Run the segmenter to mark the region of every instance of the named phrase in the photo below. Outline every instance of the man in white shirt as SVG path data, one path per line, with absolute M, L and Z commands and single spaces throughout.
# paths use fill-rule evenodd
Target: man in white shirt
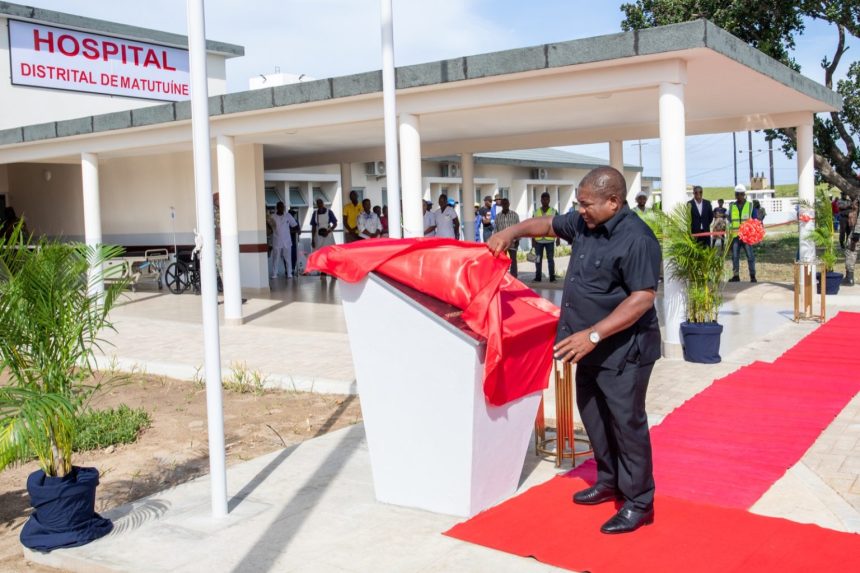
M 423 217 L 424 237 L 436 237 L 436 228 L 435 215 L 432 209 L 432 202 L 428 201 L 422 201 L 423 207 Z
M 358 219 L 358 227 L 359 237 L 363 239 L 376 238 L 381 235 L 381 223 L 377 214 L 372 211 L 372 207 L 370 199 L 364 199 L 362 203 L 363 210 Z
M 439 200 L 439 210 L 435 212 L 436 234 L 437 237 L 452 238 L 459 240 L 459 232 L 460 222 L 456 211 L 453 205 L 453 201 L 449 202 L 447 195 L 441 194 Z
M 278 202 L 276 206 L 276 214 L 270 215 L 267 222 L 272 230 L 272 244 L 271 279 L 277 278 L 277 270 L 279 261 L 283 261 L 286 278 L 293 278 L 291 259 L 291 247 L 292 243 L 290 235 L 290 227 L 297 227 L 298 223 L 289 213 L 285 212 L 285 206 L 283 202 Z

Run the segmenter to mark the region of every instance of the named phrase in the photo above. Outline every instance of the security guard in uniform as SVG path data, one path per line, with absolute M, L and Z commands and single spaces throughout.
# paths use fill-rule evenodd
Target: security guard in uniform
M 599 167 L 585 176 L 577 188 L 578 211 L 556 216 L 533 218 L 494 234 L 487 245 L 496 256 L 520 237 L 555 236 L 572 242 L 571 263 L 568 268 L 554 353 L 557 359 L 576 363 L 577 403 L 597 461 L 598 477 L 596 484 L 574 495 L 574 503 L 590 505 L 623 499 L 623 507 L 600 528 L 603 533 L 624 533 L 653 522 L 654 485 L 650 439 L 645 408 L 645 397 L 653 365 L 660 356 L 660 332 L 654 304 L 661 264 L 661 248 L 652 231 L 626 204 L 626 183 L 622 174 L 611 167 Z
M 752 218 L 752 205 L 746 199 L 746 189 L 744 185 L 738 184 L 735 188 L 735 193 L 736 201 L 731 203 L 729 209 L 729 228 L 735 235 L 732 240 L 731 247 L 733 270 L 733 275 L 729 282 L 739 282 L 740 251 L 742 247 L 746 254 L 750 276 L 750 283 L 756 283 L 755 257 L 752 246 L 744 243 L 736 234 L 742 222 Z

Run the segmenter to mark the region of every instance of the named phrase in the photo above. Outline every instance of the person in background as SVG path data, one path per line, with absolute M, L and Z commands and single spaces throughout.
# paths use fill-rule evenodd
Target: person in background
M 843 191 L 839 200 L 837 203 L 839 224 L 839 238 L 840 248 L 845 249 L 846 240 L 852 231 L 853 227 L 849 225 L 849 216 L 852 210 L 852 202 L 847 193 Z
M 381 207 L 377 205 L 373 207 L 373 213 L 375 213 L 379 219 L 380 223 L 380 237 L 388 237 L 388 227 L 387 206 Z
M 290 214 L 286 212 L 284 203 L 279 201 L 276 206 L 276 212 L 269 217 L 268 223 L 273 230 L 273 237 L 271 269 L 271 278 L 275 279 L 278 275 L 277 271 L 279 262 L 283 261 L 286 278 L 293 278 L 293 271 L 289 259 L 289 255 L 291 247 L 291 239 L 290 228 L 294 226 L 298 226 L 296 221 Z
M 709 233 L 713 217 L 712 207 L 710 201 L 703 199 L 703 188 L 697 185 L 693 187 L 693 198 L 689 202 L 691 213 L 691 234 Z M 711 244 L 711 236 L 700 236 L 695 238 L 701 245 L 709 247 Z
M 290 252 L 290 256 L 292 273 L 295 273 L 296 267 L 298 263 L 298 249 L 300 237 L 300 226 L 298 223 L 299 214 L 298 210 L 294 208 L 290 208 L 287 212 L 291 215 L 296 223 L 290 227 L 290 235 L 291 241 Z
M 482 238 L 481 229 L 482 228 L 480 212 L 480 207 L 481 207 L 479 203 L 475 203 L 474 206 L 475 221 L 474 226 L 474 242 L 482 242 Z
M 724 200 L 721 198 L 717 200 L 717 207 L 713 207 L 713 218 L 712 231 L 715 233 L 724 233 L 720 235 L 714 235 L 712 244 L 715 248 L 718 240 L 721 242 L 721 248 L 725 247 L 725 233 L 727 226 L 727 220 L 728 214 L 727 210 L 724 206 Z
M 424 233 L 424 237 L 436 237 L 436 231 L 435 214 L 432 210 L 432 202 L 428 201 L 423 201 L 423 209 L 424 213 L 423 217 Z
M 319 198 L 316 201 L 316 208 L 311 217 L 311 240 L 313 252 L 324 247 L 335 244 L 333 231 L 336 229 L 338 221 L 333 212 L 325 206 L 323 199 Z M 326 276 L 324 273 L 320 273 L 321 280 L 324 280 Z
M 459 240 L 460 222 L 455 208 L 456 202 L 448 199 L 447 194 L 441 194 L 439 200 L 439 210 L 435 212 L 436 237 L 453 238 Z
M 358 229 L 359 235 L 362 239 L 377 238 L 381 235 L 381 223 L 377 214 L 372 210 L 370 199 L 364 199 L 362 203 L 363 210 L 358 219 Z
M 492 197 L 486 195 L 483 200 L 483 205 L 479 207 L 478 213 L 481 224 L 482 240 L 485 244 L 493 233 L 494 211 L 494 206 Z
M 507 198 L 501 199 L 501 211 L 497 213 L 496 220 L 496 234 L 519 223 L 519 217 L 517 213 L 510 210 L 510 204 Z M 517 254 L 519 239 L 512 240 L 507 248 L 507 253 L 511 260 L 510 273 L 515 279 L 518 275 L 517 262 Z
M 641 218 L 644 218 L 647 213 L 646 205 L 648 196 L 645 191 L 640 190 L 636 195 L 635 199 L 636 205 L 633 209 L 634 213 Z
M 735 194 L 736 200 L 729 205 L 729 214 L 728 225 L 734 235 L 731 245 L 732 255 L 733 275 L 728 282 L 740 282 L 739 274 L 740 254 L 741 249 L 745 250 L 749 270 L 751 283 L 756 283 L 755 256 L 752 246 L 744 243 L 740 239 L 736 234 L 742 222 L 752 218 L 752 205 L 745 199 L 746 189 L 744 185 L 740 184 L 735 187 Z
M 358 201 L 358 193 L 353 189 L 349 194 L 349 202 L 343 207 L 344 239 L 344 243 L 350 243 L 360 239 L 359 232 L 357 226 L 359 217 L 363 210 L 362 206 Z
M 854 276 L 856 260 L 857 256 L 858 240 L 860 240 L 860 226 L 858 226 L 858 211 L 860 211 L 860 199 L 855 198 L 851 201 L 852 207 L 847 220 L 848 228 L 850 232 L 844 253 L 845 257 L 846 273 L 841 284 L 845 286 L 854 286 L 855 282 Z
M 839 210 L 838 199 L 830 195 L 832 215 L 833 219 L 834 230 L 839 231 Z
M 548 269 L 549 282 L 556 282 L 555 272 L 554 253 L 557 238 L 550 236 L 534 237 L 535 259 L 536 268 L 534 282 L 541 282 L 542 278 L 542 264 L 545 252 Z M 544 192 L 540 195 L 541 206 L 535 210 L 534 217 L 553 217 L 558 214 L 556 210 L 550 206 L 550 193 Z
M 761 205 L 759 200 L 753 200 L 752 202 L 753 210 L 753 214 L 752 218 L 756 219 L 760 221 L 763 221 L 766 215 L 766 209 Z

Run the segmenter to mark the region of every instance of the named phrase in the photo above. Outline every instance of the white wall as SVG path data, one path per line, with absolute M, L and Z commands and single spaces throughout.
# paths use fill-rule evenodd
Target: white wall
M 8 18 L 0 18 L 0 100 L 3 110 L 0 114 L 0 129 L 70 119 L 167 103 L 167 102 L 145 100 L 132 98 L 13 85 L 11 83 Z M 210 95 L 219 95 L 227 92 L 225 56 L 209 54 L 207 60 L 209 79 L 208 86 Z
M 169 209 L 174 206 L 176 239 L 179 245 L 193 245 L 193 230 L 197 228 L 192 156 L 190 152 L 100 160 L 99 169 L 103 240 L 107 243 L 131 246 L 169 246 L 173 244 L 173 227 Z M 8 201 L 26 221 L 29 229 L 36 234 L 82 241 L 84 232 L 80 164 L 13 164 L 4 168 L 8 173 Z M 261 145 L 241 145 L 236 147 L 239 238 L 241 247 L 242 286 L 252 288 L 267 288 L 262 150 Z M 216 164 L 213 159 L 213 192 L 217 190 Z M 52 173 L 49 181 L 45 176 L 46 170 Z

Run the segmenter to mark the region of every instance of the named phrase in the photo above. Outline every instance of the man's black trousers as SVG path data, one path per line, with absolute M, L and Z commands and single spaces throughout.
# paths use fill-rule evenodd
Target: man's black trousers
M 645 408 L 645 396 L 654 364 L 640 365 L 628 362 L 620 373 L 617 369 L 607 369 L 596 366 L 577 365 L 575 378 L 577 404 L 597 462 L 598 484 L 615 488 L 624 496 L 627 505 L 641 511 L 653 507 L 654 491 L 652 452 Z

